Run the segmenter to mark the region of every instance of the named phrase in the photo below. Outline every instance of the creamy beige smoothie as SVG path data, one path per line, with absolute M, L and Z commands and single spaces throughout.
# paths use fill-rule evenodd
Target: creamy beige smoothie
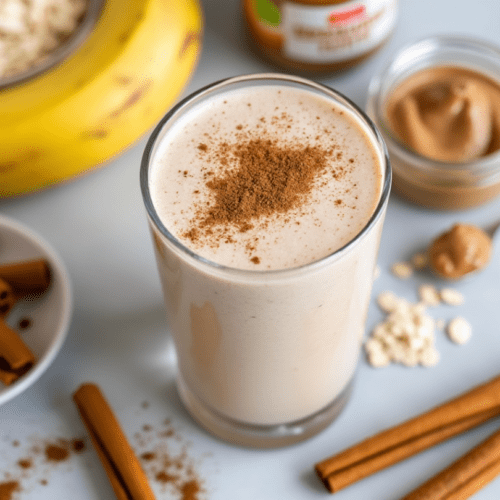
M 191 102 L 161 125 L 147 155 L 147 203 L 170 326 L 178 354 L 180 394 L 193 416 L 214 433 L 240 443 L 265 445 L 265 428 L 292 425 L 296 438 L 308 437 L 307 420 L 316 417 L 315 432 L 331 421 L 342 407 L 358 361 L 376 257 L 388 193 L 388 167 L 380 141 L 362 115 L 347 102 L 319 86 L 296 78 L 270 79 L 264 85 L 262 76 L 255 78 Z M 239 437 L 237 428 L 252 428 L 254 437 L 263 429 L 262 443 Z

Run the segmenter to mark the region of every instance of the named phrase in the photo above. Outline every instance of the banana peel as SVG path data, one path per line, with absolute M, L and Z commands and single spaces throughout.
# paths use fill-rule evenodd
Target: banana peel
M 106 0 L 99 18 L 92 32 L 75 52 L 63 62 L 49 71 L 20 84 L 0 90 L 0 199 L 32 192 L 45 188 L 83 173 L 110 160 L 136 141 L 155 125 L 180 94 L 196 65 L 201 49 L 202 15 L 198 0 Z

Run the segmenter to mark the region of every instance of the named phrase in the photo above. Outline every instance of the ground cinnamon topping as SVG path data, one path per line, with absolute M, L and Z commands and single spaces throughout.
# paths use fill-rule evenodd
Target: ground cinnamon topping
M 213 153 L 218 164 L 225 167 L 223 173 L 218 177 L 209 171 L 206 176 L 206 185 L 213 196 L 213 203 L 197 207 L 196 218 L 191 221 L 191 228 L 183 235 L 194 243 L 212 235 L 215 227 L 222 231 L 225 238 L 230 237 L 230 231 L 245 232 L 253 228 L 254 222 L 276 215 L 282 215 L 299 208 L 305 204 L 319 176 L 326 173 L 329 166 L 331 170 L 331 174 L 335 179 L 342 175 L 340 168 L 331 167 L 328 160 L 334 152 L 315 145 L 284 145 L 272 138 L 250 138 L 234 144 L 220 143 Z M 198 149 L 206 151 L 205 145 L 199 144 Z

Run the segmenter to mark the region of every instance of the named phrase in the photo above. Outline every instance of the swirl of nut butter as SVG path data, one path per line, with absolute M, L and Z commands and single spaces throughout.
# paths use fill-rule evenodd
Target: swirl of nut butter
M 443 162 L 456 163 L 469 162 L 486 155 L 499 148 L 498 139 L 498 128 L 500 124 L 500 82 L 495 82 L 483 74 L 461 67 L 443 66 L 422 70 L 411 76 L 401 83 L 392 94 L 387 103 L 386 112 L 387 118 L 395 135 L 407 146 L 423 156 Z
M 458 279 L 468 274 L 483 268 L 489 263 L 492 253 L 492 244 L 491 237 L 479 227 L 469 224 L 455 224 L 450 230 L 440 235 L 433 241 L 428 250 L 430 265 L 433 270 L 439 275 L 444 278 L 451 279 Z

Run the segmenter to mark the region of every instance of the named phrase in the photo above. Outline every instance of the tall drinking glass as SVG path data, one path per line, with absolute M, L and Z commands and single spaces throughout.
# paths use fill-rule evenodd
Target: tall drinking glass
M 306 79 L 278 74 L 258 74 L 231 78 L 209 85 L 186 98 L 171 110 L 157 126 L 146 147 L 141 168 L 141 184 L 166 304 L 167 316 L 178 359 L 178 391 L 183 402 L 195 420 L 214 435 L 237 444 L 262 447 L 274 447 L 298 442 L 322 430 L 337 416 L 348 400 L 360 353 L 380 237 L 390 190 L 391 170 L 385 146 L 375 126 L 359 108 L 336 91 Z M 248 228 L 198 225 L 204 213 L 219 202 L 213 191 L 214 181 L 232 175 L 229 185 L 246 159 L 246 151 L 260 150 L 267 169 L 272 158 L 286 151 L 325 151 L 328 160 L 297 208 L 250 218 Z M 189 224 L 205 234 L 201 243 L 194 237 Z

